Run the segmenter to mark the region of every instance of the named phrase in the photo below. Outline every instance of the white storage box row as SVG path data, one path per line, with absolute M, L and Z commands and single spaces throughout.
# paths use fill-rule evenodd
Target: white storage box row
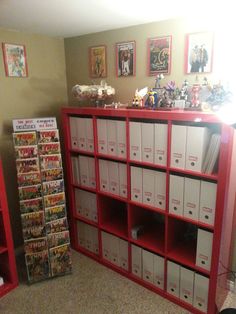
M 160 209 L 165 210 L 166 204 L 166 173 L 164 172 L 136 167 L 131 166 L 131 200 L 136 202 L 145 204 L 156 207 Z
M 97 255 L 99 254 L 99 247 L 98 234 L 98 230 L 97 228 L 87 224 L 80 221 L 77 221 L 77 228 L 78 242 L 79 246 L 80 246 Z
M 140 161 L 157 164 L 159 165 L 166 166 L 167 162 L 167 136 L 168 128 L 167 124 L 155 123 L 131 122 L 129 123 L 130 141 L 130 159 L 136 161 Z
M 100 187 L 100 191 L 106 192 L 126 198 L 127 198 L 127 165 L 122 163 L 114 162 L 100 159 L 99 162 L 99 167 Z
M 120 238 L 106 232 L 102 231 L 102 255 L 104 259 L 119 267 L 120 267 L 125 270 L 128 271 L 128 242 Z
M 167 265 L 167 292 L 172 295 L 176 297 L 202 311 L 206 313 L 207 311 L 208 300 L 209 280 L 207 277 L 201 275 L 168 260 Z
M 96 182 L 95 163 L 95 159 L 92 157 L 85 156 L 79 155 L 81 156 L 73 156 L 71 157 L 72 171 L 72 175 L 73 183 L 76 184 L 86 187 L 92 188 L 96 189 Z
M 96 194 L 90 192 L 75 188 L 74 190 L 75 196 L 75 206 L 76 210 L 79 215 L 88 219 L 92 221 L 97 222 L 98 221 L 97 204 L 97 199 Z
M 71 117 L 69 119 L 70 128 L 71 142 L 71 148 L 81 150 L 81 151 L 94 152 L 94 137 L 93 126 L 93 122 L 92 118 Z
M 208 224 L 212 226 L 214 225 L 215 214 L 216 200 L 217 184 L 211 182 L 195 179 L 173 175 L 170 175 L 169 198 L 169 212 L 177 215 L 186 217 L 191 219 L 195 221 L 199 221 Z

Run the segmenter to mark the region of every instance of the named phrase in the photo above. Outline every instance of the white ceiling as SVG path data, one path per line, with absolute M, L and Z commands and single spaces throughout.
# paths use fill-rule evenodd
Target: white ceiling
M 216 13 L 216 6 L 220 7 L 221 15 L 224 8 L 228 8 L 227 2 L 233 2 L 229 0 L 224 0 L 224 6 L 219 1 L 207 0 L 168 0 L 164 1 L 156 0 L 80 0 L 0 0 L 0 27 L 8 29 L 26 32 L 42 34 L 51 36 L 70 37 L 102 31 L 114 29 L 168 19 L 186 16 L 202 19 L 204 14 L 209 16 Z

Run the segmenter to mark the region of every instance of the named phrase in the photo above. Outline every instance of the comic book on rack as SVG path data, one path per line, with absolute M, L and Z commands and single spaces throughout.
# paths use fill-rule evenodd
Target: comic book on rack
M 39 155 L 47 155 L 60 154 L 61 150 L 60 148 L 60 144 L 59 142 L 55 142 L 53 143 L 42 143 L 38 144 L 38 147 Z
M 44 279 L 48 278 L 50 275 L 49 259 L 49 255 L 47 250 L 38 253 L 26 254 L 25 257 L 28 278 L 29 282 L 35 282 Z
M 57 168 L 62 168 L 62 161 L 60 153 L 55 155 L 41 155 L 40 158 L 40 165 L 42 170 L 52 169 Z
M 59 133 L 58 129 L 53 129 L 55 130 L 40 130 L 38 136 L 39 134 L 38 143 L 44 143 L 59 142 Z
M 17 133 L 13 133 L 13 138 L 14 146 L 22 146 L 37 145 L 37 136 L 36 132 L 19 132 Z
M 39 211 L 41 212 L 35 212 L 24 214 L 21 215 L 21 219 L 23 235 L 24 240 L 34 239 L 37 238 L 44 237 L 45 235 L 45 228 L 44 215 L 44 211 Z
M 37 145 L 32 145 L 34 146 L 15 146 L 15 151 L 16 159 L 21 159 L 34 158 L 38 156 L 38 149 Z
M 38 158 L 30 158 L 26 159 L 17 159 L 16 162 L 17 173 L 19 174 L 21 173 L 38 172 L 39 172 L 40 168 L 39 167 L 39 162 Z
M 50 234 L 48 236 L 48 247 L 50 248 L 70 243 L 70 237 L 68 229 L 67 231 L 62 232 Z
M 43 209 L 43 202 L 42 198 L 35 198 L 37 199 L 32 199 L 28 200 L 20 201 L 20 208 L 21 214 L 29 213 L 34 212 L 42 211 Z
M 41 177 L 40 172 L 35 172 L 31 173 L 26 173 L 18 174 L 17 176 L 18 186 L 20 187 L 25 186 L 29 186 L 34 185 L 41 184 Z
M 43 194 L 46 195 L 60 193 L 64 191 L 64 180 L 57 180 L 53 181 L 43 182 Z
M 45 207 L 52 207 L 65 204 L 65 193 L 63 192 L 61 193 L 55 194 L 44 196 L 44 203 Z
M 30 254 L 39 252 L 44 251 L 48 249 L 48 242 L 46 237 L 42 238 L 41 238 L 30 240 L 26 240 L 24 243 L 24 248 L 25 254 Z
M 44 170 L 41 171 L 42 180 L 43 182 L 57 180 L 63 179 L 63 169 L 61 168 L 57 169 L 56 167 L 56 169 L 52 169 Z
M 25 200 L 38 198 L 42 196 L 42 188 L 41 184 L 37 184 L 37 185 L 30 186 L 26 186 L 20 187 L 18 189 L 19 193 L 19 197 L 20 201 Z
M 71 272 L 72 268 L 71 253 L 70 247 L 67 243 L 66 245 L 59 246 L 54 248 L 52 248 L 49 250 L 50 260 L 50 264 L 51 272 L 52 276 L 54 276 Z
M 65 217 L 63 218 L 46 223 L 46 228 L 47 234 L 56 233 L 64 231 L 66 231 L 68 228 L 67 218 Z
M 53 207 L 45 208 L 45 218 L 46 222 L 48 222 L 62 218 L 66 216 L 66 210 L 65 205 L 61 205 Z

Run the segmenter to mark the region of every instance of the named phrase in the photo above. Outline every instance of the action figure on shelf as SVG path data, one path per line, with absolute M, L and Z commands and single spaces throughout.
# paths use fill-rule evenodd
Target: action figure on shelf
M 192 87 L 191 92 L 192 97 L 191 100 L 191 106 L 189 107 L 194 108 L 200 108 L 199 92 L 201 88 L 202 87 L 198 84 L 194 84 Z
M 148 108 L 153 108 L 153 109 L 157 108 L 158 102 L 158 96 L 157 92 L 152 89 L 148 92 L 147 96 L 148 94 L 148 96 L 145 102 L 145 107 Z
M 148 88 L 146 87 L 138 91 L 138 89 L 136 89 L 134 97 L 132 101 L 132 107 L 137 107 L 141 108 L 144 107 L 143 103 L 143 99 L 146 94 L 147 94 Z

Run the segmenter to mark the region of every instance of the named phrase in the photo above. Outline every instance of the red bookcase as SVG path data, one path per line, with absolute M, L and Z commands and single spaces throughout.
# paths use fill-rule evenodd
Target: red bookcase
M 62 108 L 62 118 L 65 141 L 65 150 L 69 217 L 71 233 L 71 242 L 74 249 L 90 257 L 136 282 L 187 309 L 192 313 L 215 313 L 224 300 L 227 292 L 226 288 L 227 270 L 229 266 L 230 246 L 234 204 L 228 200 L 235 197 L 235 176 L 231 170 L 233 168 L 232 149 L 236 147 L 233 127 L 224 124 L 214 114 L 198 112 L 170 111 L 160 111 L 124 109 L 74 108 Z M 189 127 L 201 127 L 220 134 L 220 147 L 216 170 L 207 174 L 200 171 L 189 170 L 185 167 L 179 168 L 174 166 L 171 160 L 174 147 L 172 141 L 175 135 L 173 131 L 175 125 Z M 192 218 L 185 214 L 185 204 L 183 206 L 184 212 L 180 215 L 170 210 L 171 186 L 172 175 L 185 182 L 184 193 L 184 200 L 188 198 L 186 190 L 194 191 L 194 187 L 190 182 L 197 183 L 203 191 L 204 184 L 211 183 L 216 187 L 214 218 L 213 224 L 207 223 L 199 218 Z M 164 124 L 166 128 L 166 164 L 160 164 L 144 161 L 148 154 L 139 160 L 131 158 L 131 122 L 155 124 Z M 144 173 L 141 180 L 132 179 L 133 167 L 143 172 L 160 173 L 165 176 L 165 207 L 152 203 L 136 201 L 132 194 L 134 185 L 138 182 L 144 181 Z M 108 153 L 101 153 L 101 143 L 98 139 L 98 125 L 101 119 L 109 121 L 121 121 L 125 122 L 126 150 L 125 156 Z M 127 170 L 127 197 L 117 194 L 111 193 L 112 180 L 110 175 L 108 191 L 103 189 L 100 160 L 105 161 L 105 169 L 114 163 L 125 165 Z M 84 149 L 74 145 L 71 118 L 89 118 L 93 128 L 93 141 L 94 151 Z M 79 156 L 93 158 L 95 170 L 96 187 L 86 186 L 79 182 L 75 182 L 72 158 L 76 161 Z M 97 219 L 91 219 L 87 213 L 81 214 L 79 209 L 80 197 L 75 196 L 77 189 L 87 192 L 87 197 L 96 195 Z M 148 275 L 144 276 L 145 266 L 145 256 L 151 255 L 153 261 L 160 259 L 163 264 L 163 283 L 161 287 Z M 123 264 L 117 264 L 115 253 L 111 253 L 112 257 L 107 258 L 105 239 L 107 233 L 114 243 L 119 243 L 120 255 L 124 244 L 128 246 L 127 267 Z M 201 256 L 200 265 L 196 261 L 196 257 L 200 244 L 200 237 L 207 246 L 211 240 L 210 256 Z M 134 247 L 140 252 L 142 276 L 137 276 L 133 270 L 134 266 L 135 254 Z M 85 233 L 89 237 L 90 231 L 98 237 L 95 249 L 91 249 L 88 239 L 83 239 Z M 185 282 L 184 275 L 192 280 L 190 286 L 190 295 L 181 295 Z M 174 279 L 180 287 L 171 287 L 172 272 L 170 264 L 174 264 L 178 277 Z M 199 290 L 206 289 L 206 281 L 209 287 L 202 297 L 197 295 Z M 134 229 L 141 225 L 140 234 L 136 237 L 133 233 Z M 76 132 L 84 132 L 85 126 L 78 125 L 78 119 Z M 107 129 L 107 134 L 112 137 L 113 129 Z M 186 139 L 180 139 L 177 146 L 181 146 Z M 204 297 L 208 292 L 208 297 L 204 308 Z M 190 145 L 194 145 L 194 140 L 188 138 Z M 142 144 L 150 139 L 144 136 Z M 154 268 L 153 277 L 155 274 L 155 262 L 151 262 Z M 199 194 L 198 199 L 202 197 L 204 191 Z M 211 264 L 206 268 L 205 263 Z M 204 235 L 208 236 L 204 242 Z
M 3 173 L 1 159 L 0 162 L 0 276 L 3 277 L 4 283 L 0 288 L 0 297 L 1 297 L 13 289 L 18 285 L 18 279 L 15 260 L 14 250 L 11 231 L 10 220 L 8 211 L 8 207 L 5 188 Z

